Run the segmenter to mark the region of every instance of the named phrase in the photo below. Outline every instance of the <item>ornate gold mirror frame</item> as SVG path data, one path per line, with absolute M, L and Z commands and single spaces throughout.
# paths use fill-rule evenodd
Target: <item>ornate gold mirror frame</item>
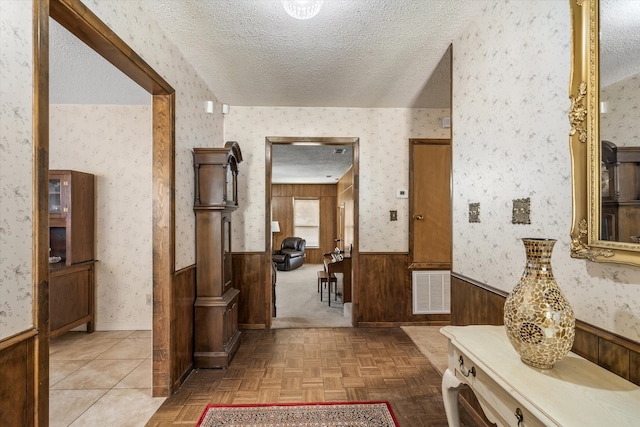
M 571 239 L 571 257 L 598 262 L 620 263 L 640 266 L 640 245 L 636 244 L 601 240 L 599 236 L 601 224 L 601 174 L 600 161 L 601 155 L 599 101 L 599 0 L 570 0 L 573 30 L 573 42 L 572 69 L 569 94 L 571 102 L 569 117 L 571 127 L 570 136 L 570 145 L 572 162 L 573 208 Z

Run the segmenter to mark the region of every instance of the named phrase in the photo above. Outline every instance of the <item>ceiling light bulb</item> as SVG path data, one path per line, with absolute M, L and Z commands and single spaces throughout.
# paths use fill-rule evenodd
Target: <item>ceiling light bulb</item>
M 291 16 L 297 19 L 303 20 L 312 18 L 317 15 L 322 5 L 323 1 L 321 0 L 282 0 L 282 3 L 286 12 Z

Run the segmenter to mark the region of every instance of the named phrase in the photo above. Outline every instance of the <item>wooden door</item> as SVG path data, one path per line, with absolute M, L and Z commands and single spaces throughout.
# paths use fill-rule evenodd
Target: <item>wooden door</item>
M 337 228 L 337 235 L 335 241 L 336 242 L 335 246 L 339 248 L 341 251 L 345 251 L 344 244 L 345 222 L 345 207 L 344 203 L 337 207 L 337 219 L 338 223 Z
M 410 233 L 409 238 L 410 268 L 423 269 L 451 269 L 452 249 L 451 169 L 451 147 L 450 140 L 421 139 L 410 139 Z

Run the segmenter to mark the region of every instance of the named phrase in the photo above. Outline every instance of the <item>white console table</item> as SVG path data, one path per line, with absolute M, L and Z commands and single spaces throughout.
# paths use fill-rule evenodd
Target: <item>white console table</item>
M 445 326 L 440 331 L 449 339 L 448 354 L 448 368 L 443 375 L 442 390 L 449 427 L 459 426 L 458 393 L 461 388 L 468 387 L 473 390 L 488 419 L 500 426 L 640 426 L 640 387 L 573 353 L 569 354 L 549 370 L 536 369 L 524 364 L 508 340 L 503 326 L 474 325 L 470 326 Z

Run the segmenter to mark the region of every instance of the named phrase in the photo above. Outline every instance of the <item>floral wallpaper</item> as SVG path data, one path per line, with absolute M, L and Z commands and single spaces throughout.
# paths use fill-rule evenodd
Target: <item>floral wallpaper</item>
M 152 160 L 151 156 L 152 136 L 152 115 L 150 106 L 78 105 L 50 105 L 50 169 L 68 169 L 94 174 L 96 185 L 96 305 L 96 330 L 128 329 L 151 329 L 152 307 L 145 298 L 152 295 Z
M 33 313 L 31 261 L 32 257 L 32 88 L 33 65 L 32 56 L 32 2 L 20 0 L 0 0 L 0 121 L 2 128 L 0 143 L 1 162 L 0 173 L 0 247 L 2 262 L 0 269 L 0 339 L 17 333 L 31 326 Z M 83 3 L 110 27 L 151 66 L 172 85 L 176 92 L 175 116 L 176 170 L 175 202 L 176 210 L 176 270 L 195 263 L 195 220 L 193 212 L 193 183 L 192 148 L 198 146 L 223 146 L 223 125 L 220 102 L 173 44 L 166 39 L 161 28 L 134 2 L 89 0 Z M 98 305 L 98 328 L 101 320 L 115 328 L 140 325 L 130 311 L 132 307 L 122 305 L 124 296 L 113 296 L 109 307 Z M 205 101 L 215 102 L 214 114 L 205 113 Z M 138 284 L 128 283 L 122 293 L 141 292 L 135 288 Z M 120 132 L 117 125 L 107 129 L 115 136 Z M 135 308 L 144 312 L 148 308 L 144 306 Z M 148 256 L 143 248 L 141 257 Z
M 525 268 L 521 237 L 549 237 L 558 239 L 552 260 L 555 275 L 580 319 L 638 341 L 640 336 L 640 268 L 575 260 L 569 257 L 569 236 L 571 217 L 571 165 L 568 146 L 568 91 L 571 51 L 569 4 L 563 1 L 502 1 L 485 5 L 479 18 L 454 42 L 453 121 L 454 165 L 454 271 L 509 292 Z M 394 109 L 236 107 L 222 119 L 219 102 L 178 50 L 166 39 L 161 29 L 134 2 L 87 0 L 86 4 L 176 89 L 176 269 L 195 262 L 192 151 L 193 146 L 222 146 L 225 140 L 238 140 L 245 159 L 241 166 L 241 205 L 234 222 L 234 251 L 264 251 L 264 137 L 269 136 L 348 136 L 360 138 L 360 251 L 406 252 L 407 248 L 408 208 L 406 199 L 395 199 L 395 189 L 408 187 L 408 137 L 445 137 L 449 133 L 438 126 L 445 111 Z M 31 264 L 32 188 L 32 18 L 31 1 L 0 0 L 0 248 L 0 340 L 32 326 Z M 510 218 L 512 199 L 531 197 L 531 225 L 513 225 Z M 480 223 L 468 223 L 468 203 L 480 203 Z M 131 308 L 118 306 L 120 296 L 113 298 L 114 307 L 101 306 L 102 313 L 115 313 L 113 319 Z M 204 113 L 204 101 L 216 102 L 215 115 Z M 389 209 L 398 209 L 399 222 L 388 222 Z M 121 292 L 132 292 L 133 283 Z
M 0 339 L 16 334 L 33 326 L 32 311 L 33 300 L 32 287 L 32 229 L 33 225 L 32 170 L 32 79 L 33 72 L 32 59 L 32 2 L 1 0 L 0 6 L 0 228 Z
M 612 142 L 618 146 L 640 146 L 640 73 L 601 89 L 601 102 L 606 102 L 607 107 L 607 111 L 601 115 L 601 136 L 603 140 L 607 140 Z
M 635 340 L 640 340 L 640 268 L 571 259 L 569 254 L 571 219 L 572 215 L 571 164 L 568 139 L 569 125 L 567 117 L 569 106 L 568 94 L 571 54 L 569 2 L 541 1 L 504 1 L 485 7 L 473 25 L 453 43 L 454 63 L 453 75 L 454 211 L 454 271 L 503 290 L 511 291 L 524 271 L 525 252 L 520 239 L 524 237 L 544 237 L 558 239 L 551 259 L 555 276 L 579 319 Z M 521 198 L 531 198 L 531 225 L 513 225 L 511 219 L 512 200 Z M 468 208 L 469 203 L 480 203 L 480 223 L 469 223 Z
M 85 4 L 99 17 L 111 27 L 117 34 L 176 90 L 175 168 L 176 172 L 175 198 L 176 216 L 176 270 L 191 265 L 195 262 L 195 216 L 193 212 L 194 188 L 192 147 L 215 147 L 224 145 L 223 134 L 223 116 L 221 112 L 221 104 L 177 48 L 167 39 L 159 25 L 135 2 L 120 1 L 108 2 L 97 0 L 85 0 Z M 214 114 L 205 113 L 205 103 L 208 99 L 215 103 Z
M 225 116 L 225 139 L 238 141 L 242 150 L 244 161 L 240 164 L 239 185 L 239 209 L 234 213 L 233 228 L 233 250 L 238 251 L 264 251 L 265 149 L 266 136 L 358 137 L 360 152 L 360 203 L 359 232 L 360 252 L 408 252 L 408 199 L 396 199 L 396 189 L 408 189 L 408 138 L 448 138 L 451 130 L 441 128 L 441 119 L 449 116 L 448 110 L 432 109 L 396 109 L 249 107 L 232 107 L 230 113 Z M 398 210 L 398 221 L 389 222 L 389 210 Z

